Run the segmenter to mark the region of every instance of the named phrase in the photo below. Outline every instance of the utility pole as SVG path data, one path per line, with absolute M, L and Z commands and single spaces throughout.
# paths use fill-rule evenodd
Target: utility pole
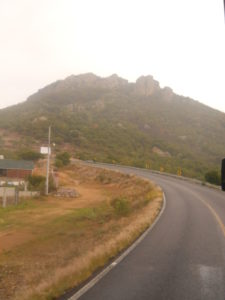
M 49 191 L 49 173 L 50 163 L 51 147 L 50 149 L 51 141 L 51 126 L 49 126 L 48 137 L 48 147 L 47 162 L 46 177 L 46 187 L 45 194 L 48 195 Z

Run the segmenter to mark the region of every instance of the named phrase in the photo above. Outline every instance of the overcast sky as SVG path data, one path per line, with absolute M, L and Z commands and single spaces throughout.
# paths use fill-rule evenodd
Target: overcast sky
M 30 95 L 51 82 L 61 79 L 73 74 L 92 72 L 100 76 L 108 76 L 114 73 L 131 81 L 135 81 L 141 75 L 153 75 L 155 79 L 159 81 L 162 87 L 169 86 L 177 93 L 185 96 L 189 96 L 201 102 L 225 112 L 225 34 L 223 0 L 55 0 L 0 0 L 0 37 L 1 41 L 0 50 L 0 109 L 25 100 Z

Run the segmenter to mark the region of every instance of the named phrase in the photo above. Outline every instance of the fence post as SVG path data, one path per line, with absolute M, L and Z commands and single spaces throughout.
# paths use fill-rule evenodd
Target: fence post
M 19 201 L 19 189 L 16 185 L 15 190 L 15 205 L 17 205 Z
M 4 187 L 3 192 L 3 208 L 5 208 L 7 203 L 7 198 L 6 191 L 6 187 Z

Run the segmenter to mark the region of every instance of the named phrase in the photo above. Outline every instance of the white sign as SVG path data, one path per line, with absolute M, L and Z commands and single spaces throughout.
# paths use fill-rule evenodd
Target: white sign
M 41 147 L 40 149 L 40 153 L 43 154 L 48 154 L 48 147 Z M 49 154 L 51 154 L 51 148 L 49 148 Z

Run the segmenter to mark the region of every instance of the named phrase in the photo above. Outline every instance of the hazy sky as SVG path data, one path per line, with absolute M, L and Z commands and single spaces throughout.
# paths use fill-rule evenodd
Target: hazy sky
M 141 75 L 152 75 L 160 82 L 161 86 L 170 86 L 176 93 L 191 97 L 210 106 L 217 108 L 225 112 L 225 34 L 223 0 L 55 0 L 0 0 L 0 73 L 0 109 L 25 100 L 30 95 L 51 82 L 64 78 L 70 75 L 91 72 L 101 76 L 108 76 L 114 73 L 131 81 L 135 81 Z

